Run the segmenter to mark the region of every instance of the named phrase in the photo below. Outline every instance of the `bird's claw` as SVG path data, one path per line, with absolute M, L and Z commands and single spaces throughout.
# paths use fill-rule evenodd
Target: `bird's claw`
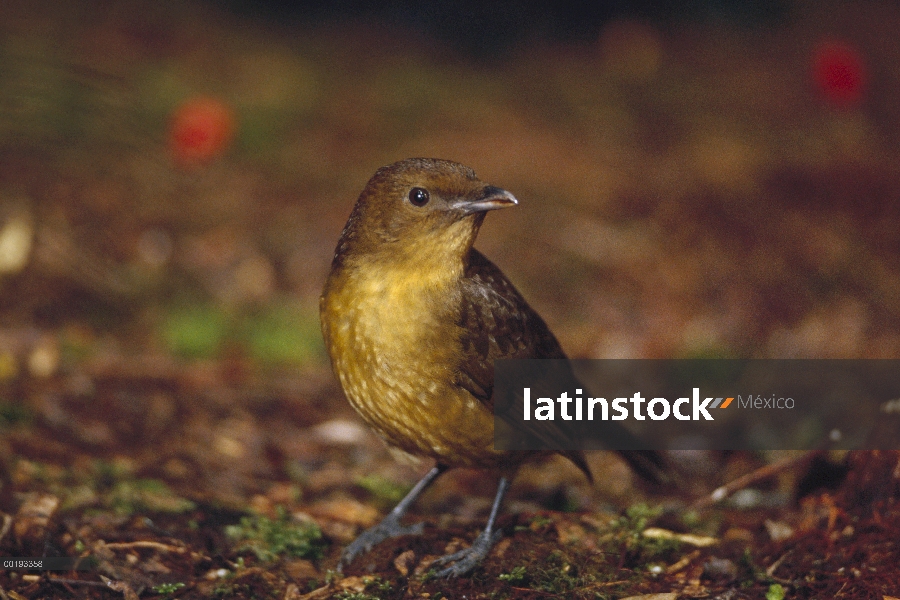
M 446 568 L 436 572 L 434 576 L 438 578 L 451 578 L 460 577 L 469 573 L 486 558 L 492 548 L 502 536 L 502 531 L 498 530 L 490 534 L 483 532 L 479 535 L 471 546 L 454 553 L 440 557 L 433 561 L 432 566 L 436 566 L 453 563 Z
M 406 526 L 401 525 L 398 519 L 389 516 L 376 525 L 363 532 L 350 544 L 344 549 L 337 567 L 337 572 L 342 572 L 343 567 L 349 565 L 357 556 L 367 553 L 376 545 L 389 538 L 411 535 L 421 535 L 424 530 L 424 523 L 417 523 Z

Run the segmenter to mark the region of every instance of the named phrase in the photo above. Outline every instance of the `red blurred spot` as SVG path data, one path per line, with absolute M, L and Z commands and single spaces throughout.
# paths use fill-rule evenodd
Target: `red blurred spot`
M 207 97 L 195 97 L 185 102 L 176 109 L 170 118 L 169 133 L 169 150 L 174 160 L 179 166 L 189 168 L 204 165 L 224 153 L 232 140 L 236 129 L 236 118 L 230 106 L 218 99 Z
M 867 82 L 867 75 L 863 59 L 858 50 L 848 43 L 841 41 L 826 41 L 819 44 L 813 51 L 813 75 L 816 86 L 825 99 L 830 103 L 840 108 L 850 108 L 859 104 L 863 97 Z

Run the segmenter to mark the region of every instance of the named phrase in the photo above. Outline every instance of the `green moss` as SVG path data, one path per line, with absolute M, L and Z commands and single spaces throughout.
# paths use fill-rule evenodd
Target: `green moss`
M 292 519 L 285 510 L 279 508 L 277 517 L 273 519 L 260 515 L 244 516 L 239 524 L 226 527 L 225 532 L 228 537 L 236 541 L 244 542 L 237 548 L 237 552 L 252 551 L 261 562 L 272 562 L 283 556 L 314 559 L 321 558 L 324 545 L 321 532 L 316 524 L 309 522 L 299 522 Z
M 103 502 L 119 514 L 128 515 L 145 512 L 181 513 L 195 509 L 196 505 L 192 502 L 177 495 L 162 481 L 150 479 L 116 481 L 109 492 L 103 495 Z
M 26 426 L 32 422 L 33 418 L 33 414 L 22 405 L 9 403 L 0 399 L 0 429 L 10 428 L 18 426 Z
M 369 492 L 382 507 L 391 507 L 397 504 L 409 491 L 410 487 L 402 485 L 376 474 L 362 476 L 356 481 L 357 485 Z
M 508 573 L 501 573 L 498 577 L 501 581 L 505 581 L 512 585 L 516 585 L 524 583 L 526 579 L 527 569 L 523 566 L 516 566 Z
M 242 338 L 250 356 L 263 364 L 284 365 L 301 364 L 325 355 L 321 334 L 318 313 L 289 302 L 277 302 L 248 317 L 242 327 Z
M 341 600 L 381 600 L 387 594 L 391 593 L 393 590 L 391 583 L 376 576 L 374 577 L 364 577 L 362 580 L 365 585 L 364 591 L 356 592 L 345 591 L 337 594 L 335 598 Z
M 152 589 L 155 593 L 160 594 L 166 596 L 170 595 L 174 593 L 186 585 L 183 583 L 179 582 L 177 583 L 165 583 L 152 587 Z
M 546 556 L 530 558 L 527 564 L 518 565 L 506 573 L 499 574 L 498 579 L 511 586 L 506 590 L 512 592 L 525 588 L 554 597 L 577 598 L 606 598 L 603 593 L 616 591 L 618 583 L 611 587 L 609 583 L 618 579 L 615 567 L 608 567 L 601 556 L 577 552 L 573 553 L 555 549 Z
M 213 358 L 218 354 L 229 332 L 230 321 L 227 315 L 217 306 L 197 304 L 185 307 L 172 308 L 167 314 L 162 324 L 161 337 L 169 351 L 184 358 Z
M 626 513 L 613 524 L 613 535 L 609 541 L 611 546 L 610 550 L 617 549 L 625 554 L 628 564 L 643 568 L 649 568 L 655 563 L 663 560 L 678 550 L 680 544 L 677 540 L 670 538 L 647 537 L 642 534 L 652 520 L 659 516 L 661 509 L 652 507 L 645 504 L 635 504 L 626 509 Z

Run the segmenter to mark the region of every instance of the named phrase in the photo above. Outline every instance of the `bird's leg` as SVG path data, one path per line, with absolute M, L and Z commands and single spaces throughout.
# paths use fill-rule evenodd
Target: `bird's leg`
M 349 565 L 355 557 L 371 550 L 374 546 L 388 538 L 406 535 L 417 535 L 423 533 L 423 523 L 419 523 L 408 526 L 401 525 L 400 521 L 414 501 L 432 484 L 437 477 L 447 470 L 446 466 L 438 464 L 425 475 L 391 511 L 381 522 L 365 531 L 346 547 L 342 554 L 337 570 L 340 572 L 344 566 Z
M 440 565 L 453 562 L 452 565 L 436 573 L 436 577 L 447 578 L 463 576 L 476 567 L 488 554 L 493 546 L 502 536 L 502 530 L 494 531 L 495 522 L 501 507 L 503 499 L 510 485 L 510 480 L 505 477 L 501 477 L 499 482 L 497 491 L 485 529 L 481 532 L 469 548 L 436 559 L 433 564 Z

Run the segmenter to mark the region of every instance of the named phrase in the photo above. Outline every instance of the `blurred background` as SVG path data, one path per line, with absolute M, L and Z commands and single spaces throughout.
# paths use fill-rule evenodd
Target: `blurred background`
M 667 3 L 605 2 L 586 9 L 579 3 L 399 3 L 377 9 L 364 2 L 339 2 L 326 9 L 299 2 L 9 2 L 0 7 L 0 310 L 2 373 L 33 371 L 27 355 L 41 345 L 56 362 L 102 354 L 159 353 L 191 358 L 250 357 L 269 364 L 322 361 L 315 304 L 339 231 L 357 195 L 377 167 L 413 155 L 445 157 L 472 165 L 483 179 L 510 189 L 522 200 L 521 208 L 489 218 L 478 245 L 501 265 L 554 326 L 571 354 L 584 357 L 761 356 L 786 357 L 892 357 L 897 354 L 900 307 L 896 223 L 898 49 L 890 38 L 900 14 L 890 3 L 699 0 Z
M 415 473 L 392 462 L 347 407 L 330 373 L 319 333 L 318 298 L 338 235 L 360 190 L 378 167 L 412 155 L 448 158 L 472 166 L 483 180 L 512 191 L 522 203 L 514 210 L 489 215 L 477 245 L 508 274 L 575 357 L 771 357 L 896 358 L 900 352 L 900 146 L 899 6 L 889 2 L 691 0 L 579 2 L 342 2 L 162 1 L 6 0 L 0 4 L 0 476 L 0 509 L 14 510 L 11 491 L 49 490 L 67 507 L 149 505 L 168 495 L 244 506 L 252 497 L 263 506 L 302 497 L 318 502 L 317 514 L 347 518 L 347 498 L 384 492 L 362 475 L 383 472 L 385 481 L 412 481 Z M 126 478 L 163 483 L 154 493 L 118 485 Z

